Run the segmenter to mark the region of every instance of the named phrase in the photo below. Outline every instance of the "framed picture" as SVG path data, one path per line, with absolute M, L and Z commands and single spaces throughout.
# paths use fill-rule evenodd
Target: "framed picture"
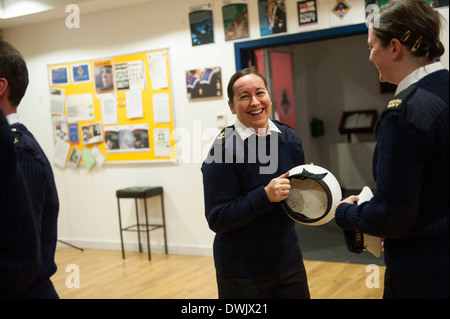
M 220 67 L 210 67 L 208 68 L 189 70 L 185 72 L 186 77 L 187 95 L 189 99 L 218 97 L 222 97 L 222 90 L 221 71 Z
M 101 122 L 94 122 L 96 123 L 91 123 L 83 125 L 81 125 L 82 136 L 82 140 L 83 144 L 87 145 L 88 144 L 99 143 L 103 141 L 102 127 Z
M 342 116 L 339 128 L 339 132 L 342 134 L 361 133 L 373 133 L 378 116 L 378 112 L 374 109 L 374 110 L 349 111 L 344 112 Z

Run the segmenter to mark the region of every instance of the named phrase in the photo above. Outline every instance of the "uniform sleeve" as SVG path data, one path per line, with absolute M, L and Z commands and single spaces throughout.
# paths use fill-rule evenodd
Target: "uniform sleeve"
M 355 229 L 365 233 L 381 237 L 397 238 L 406 236 L 414 225 L 418 210 L 418 206 L 422 177 L 424 169 L 424 162 L 423 155 L 426 151 L 425 135 L 403 119 L 398 112 L 389 112 L 379 124 L 374 164 L 376 162 L 376 190 L 373 198 L 369 201 L 360 205 L 340 204 L 337 209 L 335 217 L 338 225 L 345 229 Z
M 33 281 L 37 272 L 38 260 L 38 232 L 35 225 L 33 209 L 29 195 L 25 186 L 25 180 L 16 159 L 14 148 L 12 141 L 14 137 L 4 122 L 0 124 L 0 296 L 4 295 L 10 297 L 21 293 L 26 290 Z
M 263 185 L 247 193 L 242 193 L 240 189 L 239 176 L 239 165 L 232 163 L 211 163 L 202 165 L 205 208 L 205 213 L 210 229 L 217 233 L 225 233 L 242 227 L 252 222 L 255 218 L 269 210 L 272 206 L 267 196 Z

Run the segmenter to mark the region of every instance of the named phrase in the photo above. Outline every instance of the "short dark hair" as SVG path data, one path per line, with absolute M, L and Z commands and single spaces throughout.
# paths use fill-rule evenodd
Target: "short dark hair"
M 9 91 L 8 101 L 13 105 L 17 107 L 25 94 L 29 82 L 27 66 L 20 52 L 8 43 L 4 41 L 0 40 L 0 78 L 4 78 L 8 81 Z
M 240 70 L 233 74 L 229 81 L 227 89 L 228 98 L 230 102 L 232 102 L 234 97 L 234 91 L 233 87 L 235 82 L 240 78 L 246 75 L 253 74 L 259 77 L 263 80 L 265 86 L 267 89 L 267 82 L 265 78 L 265 77 L 255 70 L 251 68 L 246 68 Z
M 387 46 L 394 37 L 399 40 L 411 51 L 414 56 L 423 57 L 428 61 L 432 61 L 441 56 L 446 51 L 440 39 L 440 35 L 441 25 L 440 14 L 434 9 L 424 0 L 392 0 L 380 8 L 380 16 L 379 25 L 373 28 L 375 36 L 380 39 L 383 46 Z

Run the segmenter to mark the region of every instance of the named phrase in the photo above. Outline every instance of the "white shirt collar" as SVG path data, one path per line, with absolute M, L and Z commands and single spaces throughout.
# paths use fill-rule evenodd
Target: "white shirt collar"
M 434 62 L 434 63 L 426 65 L 426 66 L 418 68 L 412 72 L 402 80 L 400 82 L 397 87 L 395 94 L 396 95 L 402 91 L 431 73 L 444 69 L 443 65 L 439 62 Z
M 256 134 L 255 130 L 246 126 L 236 117 L 235 126 L 235 128 L 240 137 L 244 140 L 251 136 L 251 135 Z M 281 133 L 281 132 L 275 124 L 269 118 L 268 121 L 268 130 L 266 134 L 257 134 L 259 135 L 261 136 L 270 135 L 272 131 L 275 132 Z
M 6 117 L 7 122 L 8 120 L 9 125 L 13 125 L 14 124 L 19 123 L 19 118 L 17 113 L 12 113 L 7 116 Z

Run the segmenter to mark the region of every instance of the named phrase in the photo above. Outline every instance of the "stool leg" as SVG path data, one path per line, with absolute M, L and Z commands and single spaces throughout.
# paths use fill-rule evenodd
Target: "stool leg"
M 138 213 L 138 205 L 137 198 L 135 198 L 135 210 L 136 214 L 137 230 L 138 238 L 139 248 L 139 252 L 142 252 L 141 242 L 140 235 L 139 218 Z
M 120 201 L 118 197 L 117 199 L 118 205 L 119 219 L 120 235 L 121 242 L 122 258 L 125 259 L 124 247 L 122 231 L 121 215 L 120 208 Z
M 162 211 L 163 227 L 164 235 L 165 249 L 165 253 L 168 254 L 167 240 L 166 233 L 166 227 L 165 216 L 164 203 L 163 194 L 161 194 L 161 199 Z
M 148 257 L 149 261 L 151 260 L 151 256 L 150 241 L 150 233 L 148 220 L 147 205 L 147 198 L 144 198 L 145 215 L 146 225 L 147 240 L 148 252 Z

